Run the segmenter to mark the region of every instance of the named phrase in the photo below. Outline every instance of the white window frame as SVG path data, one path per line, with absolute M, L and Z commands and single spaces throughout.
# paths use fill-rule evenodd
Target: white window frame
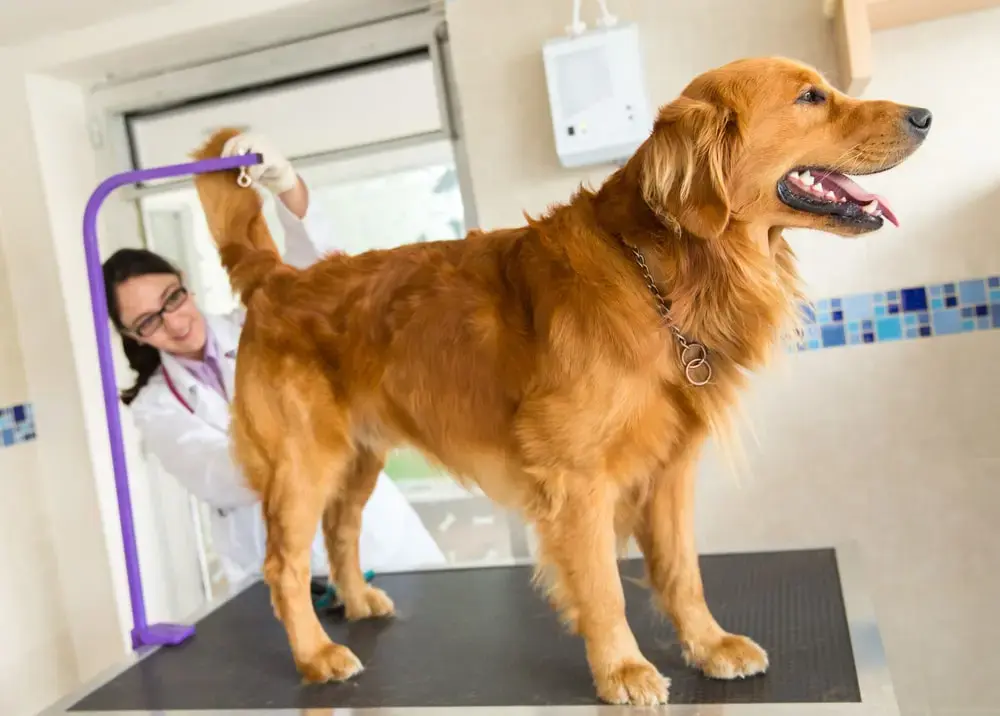
M 426 51 L 433 65 L 442 128 L 419 135 L 358 147 L 290 157 L 298 167 L 322 164 L 445 139 L 451 143 L 464 205 L 466 228 L 476 228 L 478 223 L 457 102 L 456 85 L 448 51 L 448 35 L 442 7 L 421 9 L 325 34 L 130 81 L 108 84 L 93 90 L 90 97 L 92 140 L 98 152 L 99 170 L 108 175 L 136 168 L 129 140 L 128 115 L 169 110 L 191 102 L 337 72 Z M 141 226 L 136 227 L 137 201 L 146 194 L 166 190 L 191 180 L 182 179 L 144 187 L 122 187 L 115 197 L 131 206 L 106 210 L 125 243 L 143 243 Z
M 444 134 L 443 119 L 436 92 L 435 67 L 428 52 L 417 52 L 401 58 L 383 61 L 361 68 L 331 73 L 192 104 L 172 110 L 133 114 L 126 117 L 134 163 L 140 169 L 190 161 L 190 152 L 220 127 L 248 128 L 280 140 L 283 153 L 294 159 Z
M 464 221 L 467 231 L 479 226 L 461 121 L 461 115 L 442 2 L 412 1 L 411 9 L 378 21 L 141 78 L 118 82 L 112 81 L 92 89 L 89 99 L 90 133 L 99 171 L 104 177 L 136 168 L 130 145 L 127 118 L 130 113 L 164 110 L 197 100 L 342 70 L 423 51 L 432 59 L 441 118 L 440 130 L 366 146 L 290 158 L 301 169 L 318 165 L 357 164 L 349 160 L 376 157 L 386 154 L 420 156 L 436 152 L 444 140 L 450 144 L 464 206 Z M 101 217 L 102 247 L 107 252 L 119 245 L 146 245 L 139 199 L 150 194 L 169 190 L 177 186 L 169 182 L 146 187 L 122 187 L 104 206 Z M 531 549 L 526 525 L 513 514 L 508 524 L 514 558 L 529 558 Z M 213 578 L 206 575 L 206 592 L 211 593 Z M 200 514 L 194 516 L 196 530 L 201 528 Z M 209 572 L 209 565 L 201 564 L 204 573 Z M 189 177 L 177 183 L 191 182 Z
M 132 113 L 164 110 L 198 100 L 337 71 L 425 51 L 432 61 L 441 120 L 440 130 L 366 146 L 289 158 L 302 169 L 324 164 L 332 172 L 360 163 L 351 160 L 369 160 L 375 173 L 380 157 L 408 155 L 416 161 L 437 154 L 445 141 L 450 145 L 464 206 L 464 223 L 467 230 L 479 227 L 458 100 L 443 5 L 440 1 L 411 0 L 408 8 L 377 21 L 140 78 L 108 82 L 92 88 L 88 99 L 89 129 L 99 174 L 109 176 L 136 168 L 130 145 L 127 116 Z M 173 189 L 176 184 L 165 183 L 146 187 L 122 187 L 105 203 L 100 217 L 102 250 L 109 252 L 118 246 L 147 245 L 139 202 L 144 196 Z M 525 524 L 514 518 L 509 524 L 513 550 L 516 557 L 529 557 Z M 201 564 L 206 593 L 211 593 L 216 579 L 210 573 L 212 565 Z M 193 502 L 192 513 L 196 532 L 203 527 L 199 510 Z M 395 6 L 402 7 L 408 0 L 400 0 Z

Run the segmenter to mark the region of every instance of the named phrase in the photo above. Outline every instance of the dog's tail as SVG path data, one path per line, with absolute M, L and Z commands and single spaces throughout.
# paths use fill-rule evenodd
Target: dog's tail
M 244 305 L 267 278 L 285 266 L 270 233 L 263 215 L 261 198 L 253 188 L 241 188 L 237 182 L 239 170 L 196 174 L 194 181 L 207 221 L 232 287 Z M 240 132 L 234 129 L 221 129 L 213 134 L 209 140 L 192 155 L 197 161 L 220 157 L 225 142 Z

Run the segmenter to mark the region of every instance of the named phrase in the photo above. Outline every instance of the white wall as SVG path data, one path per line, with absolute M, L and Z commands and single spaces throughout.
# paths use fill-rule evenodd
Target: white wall
M 990 331 L 925 340 L 821 350 L 793 356 L 755 381 L 745 406 L 761 444 L 747 436 L 749 465 L 738 483 L 711 449 L 702 464 L 698 510 L 699 545 L 709 551 L 749 546 L 791 547 L 857 541 L 861 547 L 903 715 L 994 713 L 1000 698 L 992 646 L 1000 637 L 995 611 L 1000 599 L 1000 579 L 988 565 L 1000 564 L 1000 535 L 995 520 L 1000 501 L 997 448 L 1000 332 Z M 1000 271 L 1000 241 L 995 224 L 1000 207 L 1000 138 L 993 118 L 1000 115 L 1000 95 L 986 87 L 1000 74 L 1000 9 L 875 35 L 875 78 L 866 94 L 926 106 L 935 112 L 934 128 L 925 146 L 904 166 L 888 175 L 865 178 L 866 186 L 889 196 L 903 225 L 854 242 L 801 231 L 792 240 L 815 298 L 995 275 Z M 522 224 L 521 211 L 539 212 L 552 202 L 565 200 L 582 180 L 598 185 L 610 168 L 567 172 L 556 163 L 539 48 L 546 38 L 563 33 L 571 3 L 512 0 L 504 4 L 455 1 L 447 6 L 477 205 L 484 228 Z M 749 3 L 618 0 L 610 3 L 618 16 L 639 22 L 650 92 L 657 105 L 669 101 L 696 73 L 742 56 L 778 54 L 797 57 L 831 73 L 835 66 L 832 42 L 819 3 L 772 0 Z
M 0 281 L 0 406 L 4 406 L 22 403 L 28 397 L 22 366 L 22 355 L 17 335 L 16 316 L 10 291 L 6 281 Z M 7 271 L 4 253 L 0 249 L 0 276 L 5 276 Z
M 38 479 L 37 442 L 31 441 L 4 448 L 0 442 L 0 562 L 9 578 L 0 580 L 0 633 L 5 634 L 5 646 L 0 649 L 0 714 L 23 714 L 36 705 L 39 692 L 54 695 L 75 684 L 76 670 L 59 593 L 53 586 L 57 566 L 53 544 L 47 529 L 48 521 Z M 28 391 L 4 253 L 0 246 L 0 409 L 28 402 Z
M 1000 253 L 996 219 L 1000 206 L 1000 136 L 990 118 L 1000 114 L 1000 95 L 979 91 L 984 78 L 996 78 L 1000 68 L 1000 8 L 875 34 L 874 49 L 875 75 L 864 97 L 905 97 L 911 103 L 933 108 L 935 125 L 928 141 L 902 172 L 865 179 L 872 191 L 885 190 L 902 214 L 902 229 L 865 244 L 865 273 L 859 272 L 858 290 L 872 290 L 888 285 L 920 284 L 946 279 L 994 275 L 1000 272 Z
M 130 0 L 90 0 L 86 3 L 80 3 L 73 0 L 37 0 L 31 3 L 0 3 L 0 45 L 20 43 L 39 36 L 91 24 L 101 19 L 115 17 L 134 9 L 134 2 Z M 143 0 L 143 4 L 147 9 L 157 4 L 166 4 L 173 0 Z
M 83 117 L 83 93 L 75 86 L 45 77 L 20 74 L 6 56 L 0 84 L 5 106 L 5 130 L 0 149 L 9 167 L 20 167 L 0 178 L 0 216 L 7 281 L 14 309 L 26 389 L 24 397 L 32 402 L 41 438 L 25 447 L 27 456 L 34 452 L 35 469 L 18 476 L 27 496 L 34 492 L 35 511 L 24 505 L 35 521 L 21 521 L 21 559 L 33 564 L 44 584 L 24 585 L 8 596 L 3 611 L 31 625 L 30 615 L 43 603 L 49 623 L 48 629 L 17 629 L 20 638 L 14 651 L 35 657 L 16 661 L 3 674 L 15 685 L 21 680 L 39 690 L 4 689 L 4 698 L 17 698 L 22 709 L 44 695 L 52 697 L 80 678 L 92 675 L 123 653 L 112 570 L 105 532 L 114 522 L 103 520 L 94 475 L 107 472 L 107 441 L 87 429 L 86 417 L 101 409 L 99 389 L 92 375 L 80 380 L 78 357 L 88 351 L 93 355 L 93 337 L 88 344 L 82 323 L 73 324 L 67 317 L 88 307 L 79 227 L 84 203 L 95 178 Z M 33 101 L 49 110 L 40 116 L 33 113 Z M 38 134 L 46 137 L 45 145 L 35 144 Z M 51 663 L 61 667 L 48 672 Z

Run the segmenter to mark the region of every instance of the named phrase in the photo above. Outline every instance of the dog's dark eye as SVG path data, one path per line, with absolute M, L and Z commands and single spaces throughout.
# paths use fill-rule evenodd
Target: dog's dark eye
M 797 99 L 797 103 L 804 104 L 821 104 L 825 102 L 827 96 L 820 90 L 815 88 L 811 88 L 800 94 Z

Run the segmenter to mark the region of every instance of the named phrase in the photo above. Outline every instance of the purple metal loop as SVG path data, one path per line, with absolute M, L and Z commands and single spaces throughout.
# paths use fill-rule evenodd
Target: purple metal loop
M 118 389 L 115 377 L 108 309 L 106 300 L 97 231 L 97 217 L 104 200 L 116 189 L 124 185 L 159 179 L 228 170 L 262 163 L 260 154 L 247 154 L 232 157 L 212 159 L 116 174 L 103 181 L 92 194 L 86 206 L 83 223 L 84 246 L 106 414 L 123 543 L 133 623 L 131 638 L 133 650 L 141 647 L 180 644 L 194 634 L 194 626 L 163 623 L 150 625 L 147 621 L 121 426 Z

